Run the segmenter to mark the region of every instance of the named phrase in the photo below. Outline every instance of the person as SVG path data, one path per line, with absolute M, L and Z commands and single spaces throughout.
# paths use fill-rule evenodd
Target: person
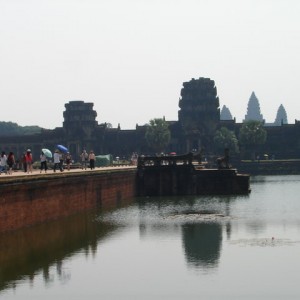
M 5 153 L 5 151 L 2 151 L 0 158 L 0 176 L 2 173 L 6 173 L 7 157 Z
M 222 157 L 217 158 L 217 164 L 219 169 L 230 169 L 231 167 L 229 163 L 229 149 L 227 148 L 225 148 L 224 152 L 224 156 Z
M 70 153 L 68 151 L 65 158 L 66 160 L 66 162 L 67 170 L 70 171 L 70 166 L 72 161 L 72 157 Z
M 48 168 L 47 165 L 47 158 L 43 151 L 42 150 L 40 157 L 40 164 L 41 162 L 40 168 L 40 172 L 41 174 L 43 169 L 44 169 L 46 174 Z
M 59 156 L 60 166 L 60 170 L 63 171 L 64 169 L 63 168 L 64 156 L 62 152 L 59 152 Z
M 7 173 L 10 175 L 12 174 L 13 170 L 12 170 L 15 163 L 15 159 L 14 154 L 13 152 L 10 152 L 7 158 L 7 161 L 8 169 Z
M 32 165 L 33 161 L 32 154 L 30 149 L 27 149 L 27 151 L 25 155 L 25 157 L 27 168 L 27 172 L 29 175 L 29 172 L 32 173 Z
M 88 159 L 88 154 L 86 150 L 84 149 L 80 156 L 82 165 L 82 170 L 85 169 L 86 171 Z
M 95 167 L 95 155 L 93 151 L 91 149 L 89 156 L 90 169 L 93 170 Z
M 26 158 L 26 154 L 25 151 L 22 155 L 20 160 L 23 167 L 24 172 L 27 173 L 27 167 Z
M 63 171 L 62 168 L 60 161 L 60 155 L 58 150 L 55 150 L 54 155 L 53 153 L 53 158 L 54 164 L 53 171 L 56 172 L 56 169 L 59 168 L 61 172 Z

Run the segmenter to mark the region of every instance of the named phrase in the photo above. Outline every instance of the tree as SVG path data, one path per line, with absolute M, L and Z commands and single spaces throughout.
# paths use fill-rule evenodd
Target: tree
M 2 136 L 16 136 L 29 135 L 39 133 L 41 133 L 42 129 L 41 127 L 37 126 L 19 126 L 17 123 L 0 121 L 0 131 Z
M 146 130 L 145 137 L 146 140 L 148 144 L 152 149 L 158 153 L 159 153 L 163 152 L 170 141 L 171 135 L 168 125 L 164 118 L 155 118 L 150 120 Z
M 266 140 L 267 134 L 266 130 L 263 127 L 263 123 L 259 121 L 250 120 L 243 123 L 239 133 L 239 141 L 242 146 L 249 151 L 252 152 L 252 159 L 256 158 L 255 157 L 254 152 L 257 146 L 260 145 L 264 144 Z
M 214 137 L 214 142 L 216 150 L 220 152 L 223 152 L 225 148 L 227 148 L 231 151 L 229 152 L 235 154 L 239 152 L 238 141 L 238 140 L 234 132 L 229 130 L 225 127 L 221 127 L 220 130 L 217 130 Z

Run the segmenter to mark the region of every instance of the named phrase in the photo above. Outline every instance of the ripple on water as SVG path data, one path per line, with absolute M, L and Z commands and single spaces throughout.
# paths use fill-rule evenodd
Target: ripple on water
M 300 241 L 288 239 L 283 239 L 277 238 L 271 237 L 273 238 L 261 238 L 245 239 L 241 239 L 229 241 L 230 244 L 244 247 L 247 246 L 266 247 L 288 246 L 292 246 L 300 243 Z
M 99 217 L 97 221 L 112 222 L 121 225 L 132 225 L 137 223 L 156 224 L 168 224 L 172 223 L 181 224 L 187 223 L 212 222 L 226 222 L 233 219 L 233 217 L 224 215 L 224 214 L 218 212 L 207 210 L 196 211 L 194 210 L 184 210 L 180 211 L 176 210 L 168 211 L 153 211 L 148 209 L 146 213 L 142 213 L 137 210 L 127 210 L 125 209 L 106 214 Z
M 225 216 L 224 214 L 216 213 L 202 212 L 198 213 L 196 212 L 193 212 L 189 213 L 184 213 L 172 214 L 164 217 L 165 220 L 171 220 L 187 222 L 210 222 L 227 221 L 231 219 L 233 219 L 229 216 Z

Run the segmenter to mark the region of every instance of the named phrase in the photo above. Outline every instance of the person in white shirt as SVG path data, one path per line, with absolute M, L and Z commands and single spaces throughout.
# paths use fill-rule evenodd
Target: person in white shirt
M 90 168 L 92 171 L 95 167 L 95 155 L 93 151 L 90 151 L 89 158 Z
M 89 156 L 86 150 L 84 149 L 80 156 L 82 165 L 82 170 L 85 169 L 86 171 Z
M 44 169 L 46 174 L 48 168 L 47 167 L 47 159 L 46 155 L 42 152 L 41 151 L 40 160 L 41 165 L 40 168 L 40 172 L 41 174 L 43 169 Z
M 62 168 L 60 161 L 60 155 L 58 150 L 55 150 L 54 154 L 53 155 L 53 160 L 54 164 L 53 171 L 56 172 L 56 169 L 59 168 L 61 172 L 63 171 Z
M 2 173 L 6 173 L 7 159 L 7 157 L 4 151 L 2 151 L 0 158 L 0 176 Z

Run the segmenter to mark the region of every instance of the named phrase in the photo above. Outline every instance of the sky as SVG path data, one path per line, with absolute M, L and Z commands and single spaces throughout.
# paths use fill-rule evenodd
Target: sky
M 168 121 L 178 121 L 178 105 L 183 82 L 203 77 L 215 80 L 221 108 L 226 105 L 237 122 L 242 122 L 246 114 L 248 101 L 253 90 L 259 100 L 261 111 L 266 122 L 274 122 L 280 103 L 285 107 L 289 123 L 294 124 L 296 119 L 300 121 L 300 98 L 299 94 L 300 70 L 300 0 L 108 0 L 0 0 L 0 121 L 12 121 L 22 126 L 35 125 L 51 129 L 62 126 L 65 104 L 73 100 L 81 100 L 94 103 L 98 123 L 110 122 L 114 128 L 120 124 L 121 129 L 133 129 L 137 125 L 144 125 L 151 119 L 164 117 Z

